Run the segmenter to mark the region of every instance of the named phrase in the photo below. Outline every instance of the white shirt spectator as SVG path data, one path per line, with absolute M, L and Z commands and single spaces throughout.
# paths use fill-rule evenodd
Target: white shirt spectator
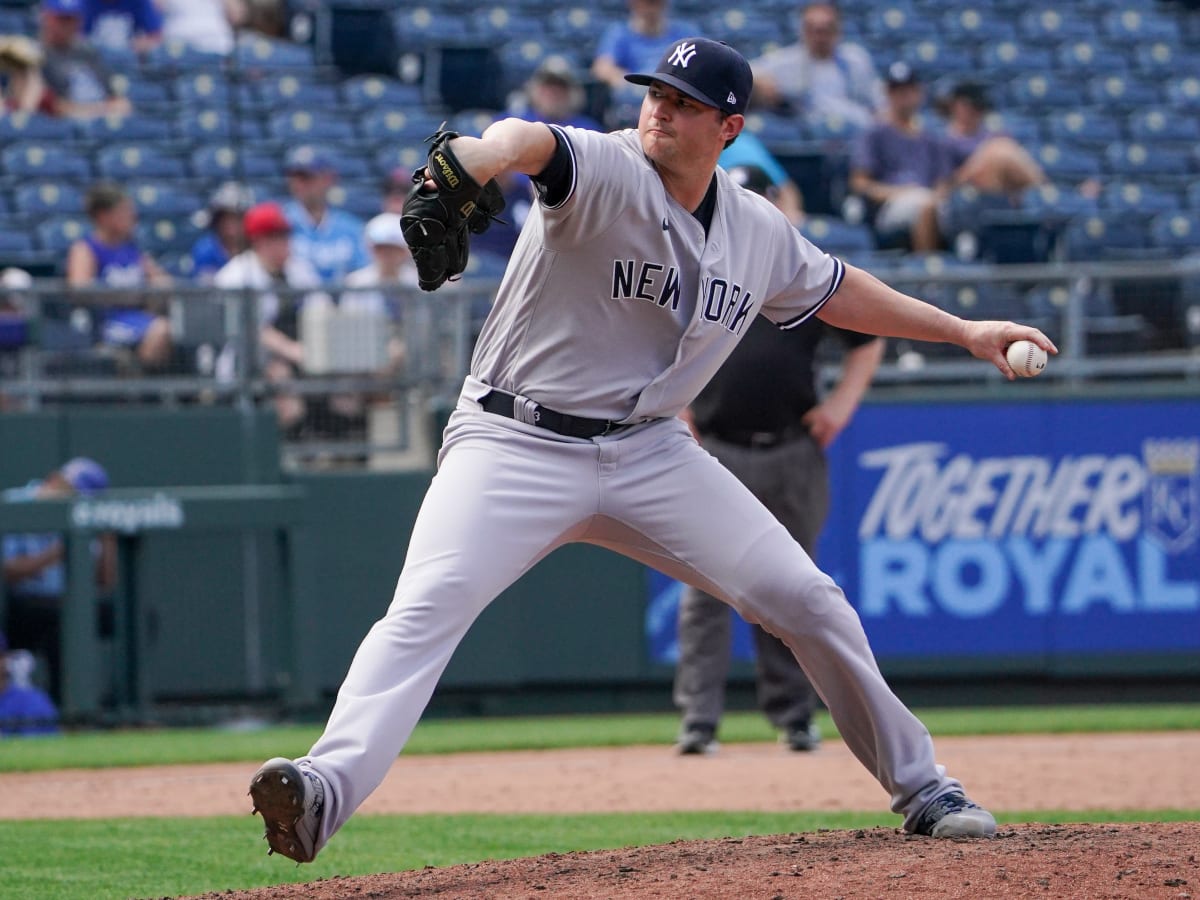
M 163 30 L 164 39 L 169 42 L 180 42 L 200 51 L 226 55 L 232 52 L 234 44 L 234 33 L 227 7 L 227 0 L 157 0 L 164 19 Z

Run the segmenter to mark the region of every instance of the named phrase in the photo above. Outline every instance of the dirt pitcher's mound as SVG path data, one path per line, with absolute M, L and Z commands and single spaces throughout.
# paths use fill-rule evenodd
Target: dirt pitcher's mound
M 552 898 L 556 900 L 592 900 L 602 898 L 726 898 L 730 900 L 784 900 L 816 898 L 1031 898 L 1200 898 L 1200 822 L 1158 824 L 1005 826 L 994 840 L 948 841 L 912 836 L 887 828 L 673 843 L 662 846 L 564 854 L 361 877 L 332 879 L 308 884 L 202 895 L 217 900 L 341 900 L 348 897 L 393 898 Z

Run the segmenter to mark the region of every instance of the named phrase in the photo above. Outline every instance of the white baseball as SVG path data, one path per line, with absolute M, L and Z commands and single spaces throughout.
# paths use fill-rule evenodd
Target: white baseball
M 1009 345 L 1006 352 L 1006 359 L 1013 370 L 1018 376 L 1031 377 L 1038 375 L 1043 371 L 1047 362 L 1047 352 L 1031 341 L 1027 340 L 1018 340 Z

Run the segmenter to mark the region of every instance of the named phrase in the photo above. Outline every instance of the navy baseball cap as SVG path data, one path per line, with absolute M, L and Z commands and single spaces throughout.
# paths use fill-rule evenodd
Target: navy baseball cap
M 676 41 L 666 50 L 654 72 L 647 74 L 627 74 L 625 80 L 634 84 L 648 85 L 654 80 L 668 85 L 707 105 L 712 106 L 727 114 L 744 114 L 753 88 L 753 78 L 750 65 L 742 55 L 728 44 L 700 37 L 690 37 Z
M 107 489 L 109 485 L 109 477 L 104 467 L 94 460 L 86 457 L 76 457 L 67 461 L 60 469 L 61 474 L 66 481 L 71 484 L 78 493 L 88 495 Z

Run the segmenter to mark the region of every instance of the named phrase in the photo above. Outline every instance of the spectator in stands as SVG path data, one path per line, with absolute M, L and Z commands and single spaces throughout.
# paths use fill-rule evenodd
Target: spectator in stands
M 605 85 L 610 92 L 609 106 L 630 104 L 634 110 L 640 106 L 642 91 L 633 89 L 623 78 L 627 73 L 653 71 L 665 49 L 681 38 L 702 33 L 698 27 L 689 21 L 672 19 L 668 14 L 668 0 L 628 0 L 628 19 L 610 24 L 602 34 L 597 46 L 591 69 L 593 76 Z
M 914 252 L 928 252 L 939 249 L 940 239 L 937 217 L 938 184 L 950 174 L 948 158 L 943 143 L 936 134 L 925 128 L 920 113 L 924 98 L 924 88 L 916 73 L 906 62 L 895 62 L 887 70 L 887 108 L 882 118 L 856 139 L 850 163 L 850 190 L 863 198 L 874 211 L 873 225 L 882 247 L 902 241 Z
M 246 249 L 246 240 L 242 218 L 251 205 L 249 191 L 243 186 L 235 182 L 224 182 L 214 193 L 207 207 L 199 213 L 199 220 L 207 230 L 199 237 L 190 250 L 191 274 L 193 278 L 202 282 L 211 282 L 216 273 L 234 257 Z
M 1046 175 L 1035 159 L 1009 134 L 988 128 L 986 118 L 992 108 L 986 87 L 976 81 L 959 81 L 939 100 L 938 109 L 947 117 L 944 139 L 951 174 L 948 178 L 948 188 L 968 185 L 983 193 L 1005 195 L 1017 201 L 1024 189 L 1047 182 Z
M 415 291 L 417 284 L 416 271 L 397 214 L 384 212 L 371 219 L 365 227 L 365 235 L 373 260 L 371 264 L 348 275 L 345 282 L 347 286 L 361 289 L 344 293 L 340 305 L 342 309 L 355 309 L 386 314 L 389 319 L 410 326 L 414 325 L 402 304 L 404 291 Z M 404 361 L 404 345 L 396 335 L 389 341 L 388 355 L 393 367 L 399 367 Z
M 153 0 L 82 0 L 84 12 L 84 32 L 91 44 L 101 49 L 118 52 L 130 50 L 140 55 L 145 54 L 162 42 L 163 17 Z
M 732 175 L 737 168 L 743 172 L 753 171 L 766 177 L 769 187 L 755 180 L 753 184 L 742 184 L 755 192 L 765 195 L 786 215 L 793 225 L 800 226 L 804 220 L 803 198 L 799 189 L 783 167 L 758 137 L 751 132 L 744 130 L 733 143 L 722 152 L 717 162 Z
M 173 42 L 177 41 L 196 50 L 223 55 L 229 54 L 234 48 L 234 27 L 244 23 L 246 16 L 246 7 L 242 0 L 156 0 L 163 18 L 162 34 L 164 40 Z
M 0 737 L 8 737 L 53 734 L 59 733 L 59 711 L 49 696 L 32 683 L 32 675 L 36 667 L 36 660 L 27 649 L 9 650 L 4 634 L 0 631 Z
M 405 200 L 414 185 L 411 179 L 412 172 L 398 166 L 390 172 L 383 181 L 381 188 L 381 212 L 398 214 L 402 213 Z
M 883 87 L 870 54 L 861 45 L 841 41 L 841 19 L 836 4 L 829 2 L 813 2 L 803 7 L 799 14 L 802 40 L 768 53 L 751 62 L 754 75 L 754 102 L 764 107 L 812 120 L 838 115 L 860 129 L 870 126 L 885 104 Z
M 46 84 L 42 69 L 44 59 L 42 51 L 35 41 L 24 35 L 0 35 L 0 76 L 4 84 L 3 94 L 5 112 L 56 114 L 54 94 Z
M 571 126 L 591 130 L 602 130 L 601 124 L 582 111 L 586 102 L 585 92 L 579 76 L 571 62 L 562 56 L 548 56 L 536 69 L 510 101 L 509 110 L 511 115 L 527 120 Z
M 362 221 L 347 211 L 331 207 L 328 202 L 328 193 L 336 181 L 336 169 L 332 156 L 322 149 L 307 145 L 292 148 L 285 160 L 285 172 L 291 200 L 283 205 L 292 229 L 291 249 L 292 255 L 309 260 L 323 281 L 333 283 L 342 281 L 350 272 L 365 267 L 370 261 L 365 244 Z
M 292 380 L 303 370 L 304 354 L 299 333 L 299 311 L 303 302 L 330 302 L 325 295 L 296 295 L 293 291 L 318 288 L 322 279 L 307 259 L 292 252 L 291 245 L 293 229 L 281 206 L 271 201 L 254 205 L 244 214 L 243 225 L 249 247 L 229 261 L 214 277 L 215 286 L 225 289 L 248 289 L 256 292 L 262 372 L 268 380 L 277 384 Z M 304 424 L 306 408 L 303 396 L 281 393 L 276 397 L 275 406 L 280 425 L 289 436 L 297 437 Z M 217 364 L 218 378 L 231 379 L 237 370 L 236 348 L 231 344 L 223 350 Z M 289 293 L 278 295 L 271 289 L 289 289 Z
M 72 243 L 67 254 L 66 283 L 75 288 L 106 288 L 116 290 L 170 286 L 171 278 L 136 242 L 137 209 L 131 197 L 117 184 L 103 180 L 93 185 L 85 195 L 85 210 L 92 224 L 91 232 Z M 105 305 L 100 317 L 99 337 L 101 344 L 132 350 L 138 363 L 145 369 L 160 369 L 170 360 L 172 346 L 169 322 L 163 314 L 164 304 L 161 299 L 141 297 L 135 292 L 100 298 Z
M 61 535 L 49 533 L 9 533 L 2 538 L 3 577 L 7 600 L 4 630 L 13 646 L 29 649 L 47 661 L 51 696 L 61 698 L 61 615 L 67 592 L 67 573 L 64 558 L 64 544 Z M 101 464 L 89 457 L 75 457 L 45 475 L 21 487 L 3 491 L 4 500 L 20 502 L 94 495 L 109 488 L 109 475 Z M 115 536 L 107 532 L 97 538 L 92 549 L 95 565 L 95 583 L 100 595 L 108 594 L 115 586 L 117 573 Z M 102 635 L 112 633 L 112 607 L 102 602 L 97 608 L 98 629 Z
M 54 110 L 58 115 L 76 118 L 127 115 L 131 110 L 130 102 L 118 90 L 112 74 L 101 58 L 97 50 L 85 41 L 82 34 L 84 9 L 82 0 L 41 0 L 39 20 L 39 38 L 44 55 L 43 76 L 54 97 Z

